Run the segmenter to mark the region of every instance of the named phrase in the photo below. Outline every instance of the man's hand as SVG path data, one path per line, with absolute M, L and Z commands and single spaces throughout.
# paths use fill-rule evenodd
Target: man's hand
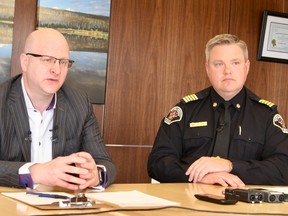
M 29 168 L 32 179 L 35 184 L 41 184 L 51 186 L 57 186 L 65 188 L 71 190 L 83 189 L 88 187 L 97 185 L 99 181 L 98 173 L 96 165 L 93 158 L 89 153 L 83 152 L 76 153 L 63 157 L 58 157 L 48 162 L 44 163 L 38 163 L 33 165 Z
M 87 173 L 81 174 L 78 176 L 82 179 L 84 179 L 87 181 L 83 184 L 80 184 L 79 187 L 81 189 L 86 189 L 84 188 L 95 186 L 99 184 L 99 179 L 98 170 L 96 164 L 94 160 L 90 154 L 86 152 L 80 152 L 75 154 L 80 157 L 85 159 L 86 161 L 85 163 L 77 164 L 76 165 L 76 166 L 87 170 Z
M 218 172 L 214 173 L 210 173 L 204 176 L 200 182 L 199 180 L 199 183 L 210 184 L 220 184 L 220 185 L 225 187 L 229 186 L 236 187 L 241 187 L 245 186 L 245 185 L 239 177 L 230 173 L 224 172 Z
M 232 164 L 231 166 L 231 161 L 217 157 L 201 157 L 201 158 L 197 160 L 187 169 L 186 174 L 187 175 L 189 175 L 189 181 L 192 182 L 192 180 L 195 184 L 197 182 L 201 182 L 203 177 L 207 174 L 209 173 L 220 172 L 225 172 L 229 173 L 231 170 Z

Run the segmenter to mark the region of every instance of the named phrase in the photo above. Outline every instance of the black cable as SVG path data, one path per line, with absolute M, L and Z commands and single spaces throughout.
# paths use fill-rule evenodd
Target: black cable
M 254 215 L 281 216 L 288 216 L 288 213 L 256 213 L 246 212 L 248 213 L 242 212 L 232 212 L 222 211 L 206 210 L 196 209 L 187 207 L 175 206 L 165 206 L 165 207 L 145 208 L 120 208 L 107 210 L 101 211 L 86 212 L 76 213 L 72 213 L 56 214 L 59 215 L 63 216 L 80 215 L 90 215 L 95 214 L 93 215 L 100 214 L 114 212 L 133 211 L 155 211 L 159 210 L 170 209 L 172 208 L 185 210 L 189 211 L 193 211 L 207 213 L 235 214 L 244 215 Z M 43 214 L 39 214 L 30 216 L 55 216 L 55 214 L 50 214 L 52 215 L 47 214 L 41 215 Z M 82 210 L 84 209 L 80 209 L 78 210 Z

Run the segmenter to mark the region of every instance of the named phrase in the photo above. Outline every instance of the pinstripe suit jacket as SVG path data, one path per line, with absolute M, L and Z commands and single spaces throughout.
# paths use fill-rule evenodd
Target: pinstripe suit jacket
M 96 118 L 93 112 L 92 106 L 86 94 L 80 91 L 74 89 L 64 84 L 61 89 L 57 92 L 57 102 L 54 114 L 52 142 L 52 157 L 55 158 L 59 156 L 66 156 L 76 152 L 83 151 L 89 152 L 92 156 L 97 164 L 101 164 L 106 166 L 108 173 L 108 184 L 110 184 L 115 180 L 116 170 L 108 154 L 102 139 Z M 0 87 L 0 173 L 0 186 L 8 186 L 19 187 L 18 169 L 27 162 L 31 162 L 31 154 L 30 150 L 31 142 L 29 138 L 29 133 L 30 129 L 28 116 L 21 85 L 21 79 L 22 75 L 18 75 L 2 84 Z

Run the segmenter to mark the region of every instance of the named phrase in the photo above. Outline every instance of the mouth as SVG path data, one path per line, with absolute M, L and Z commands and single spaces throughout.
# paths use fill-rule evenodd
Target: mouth
M 222 80 L 224 81 L 222 82 L 229 81 L 233 81 L 235 79 L 230 78 L 226 78 Z
M 59 82 L 58 81 L 58 79 L 48 78 L 46 79 L 49 81 Z

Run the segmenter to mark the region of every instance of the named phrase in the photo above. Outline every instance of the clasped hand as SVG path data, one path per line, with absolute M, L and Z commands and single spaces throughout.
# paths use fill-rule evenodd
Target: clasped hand
M 48 162 L 44 163 L 37 163 L 33 165 L 29 168 L 32 179 L 35 184 L 41 184 L 51 186 L 57 186 L 72 190 L 83 189 L 93 186 L 97 185 L 99 183 L 99 179 L 98 172 L 96 164 L 94 160 L 90 154 L 86 152 L 78 152 L 71 155 L 62 157 L 58 157 Z
M 185 174 L 189 176 L 188 180 L 195 183 L 197 182 L 209 184 L 219 184 L 223 186 L 232 186 L 236 187 L 245 185 L 241 179 L 237 176 L 230 173 L 231 169 L 230 167 L 231 162 L 228 160 L 220 158 L 212 157 L 201 157 L 201 158 L 195 161 L 187 170 Z

